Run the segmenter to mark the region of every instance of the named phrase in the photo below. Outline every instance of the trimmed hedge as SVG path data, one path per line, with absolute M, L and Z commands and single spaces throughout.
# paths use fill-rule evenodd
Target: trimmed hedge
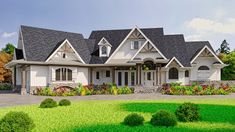
M 134 113 L 127 115 L 124 119 L 124 124 L 130 126 L 134 126 L 143 125 L 144 119 L 145 118 L 141 115 L 136 113 Z
M 59 106 L 67 106 L 71 105 L 71 102 L 70 101 L 66 99 L 63 99 L 59 101 Z
M 41 102 L 40 107 L 41 108 L 50 108 L 57 107 L 57 102 L 50 98 L 47 98 Z
M 156 114 L 152 115 L 152 117 L 150 121 L 150 123 L 154 126 L 168 126 L 166 127 L 172 126 L 176 126 L 177 124 L 177 120 L 174 114 L 171 114 L 170 112 L 163 110 L 159 110 Z
M 189 122 L 198 121 L 200 117 L 199 110 L 198 106 L 196 104 L 190 103 L 185 103 L 183 104 L 177 108 L 176 112 L 175 113 L 179 121 L 185 122 Z
M 32 131 L 32 130 L 35 126 L 34 122 L 33 121 L 28 115 L 29 114 L 27 114 L 23 112 L 10 112 L 8 113 L 1 119 L 0 124 L 0 131 L 3 132 L 28 132 Z

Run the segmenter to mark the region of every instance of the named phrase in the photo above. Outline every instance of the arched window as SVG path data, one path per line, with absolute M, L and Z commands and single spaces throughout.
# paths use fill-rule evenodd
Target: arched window
M 106 46 L 102 46 L 101 51 L 102 51 L 102 55 L 106 55 L 107 53 L 107 47 Z
M 169 79 L 178 79 L 178 69 L 176 68 L 171 68 L 169 71 Z
M 187 69 L 185 72 L 185 77 L 189 77 L 189 71 Z
M 56 81 L 72 81 L 72 70 L 67 68 L 59 68 L 55 70 Z
M 197 69 L 200 70 L 210 70 L 209 67 L 205 66 L 201 66 Z

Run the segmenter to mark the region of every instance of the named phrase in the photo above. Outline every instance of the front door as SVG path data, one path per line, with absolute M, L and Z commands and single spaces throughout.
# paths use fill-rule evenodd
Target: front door
M 146 70 L 148 71 L 143 71 L 143 77 L 142 78 L 144 87 L 145 86 L 154 86 L 156 82 L 155 79 L 155 77 L 156 73 L 155 75 L 156 71 L 154 70 Z

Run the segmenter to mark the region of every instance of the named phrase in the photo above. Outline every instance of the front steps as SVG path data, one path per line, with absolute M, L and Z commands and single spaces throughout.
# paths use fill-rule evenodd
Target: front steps
M 135 86 L 134 89 L 134 93 L 157 93 L 161 92 L 161 87 L 159 86 Z

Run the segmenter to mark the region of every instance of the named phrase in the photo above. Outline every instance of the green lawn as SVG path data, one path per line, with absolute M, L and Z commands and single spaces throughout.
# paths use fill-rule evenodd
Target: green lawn
M 170 131 L 174 132 L 191 131 L 219 131 L 223 132 L 228 131 L 235 131 L 235 99 L 188 99 L 186 100 L 168 100 L 146 101 L 90 101 L 72 102 L 72 105 L 68 107 L 60 107 L 48 109 L 44 109 L 38 108 L 38 105 L 21 106 L 5 108 L 0 108 L 0 118 L 8 112 L 11 111 L 23 111 L 29 114 L 30 117 L 32 117 L 36 125 L 35 132 L 55 131 L 118 131 L 116 132 L 123 131 Z M 183 102 L 190 102 L 199 103 L 201 118 L 199 122 L 187 123 L 180 123 L 175 127 L 153 127 L 148 123 L 153 113 L 160 109 L 166 109 L 172 112 Z M 145 118 L 145 123 L 143 126 L 133 127 L 129 127 L 121 124 L 125 116 L 133 112 L 137 112 L 142 114 Z

